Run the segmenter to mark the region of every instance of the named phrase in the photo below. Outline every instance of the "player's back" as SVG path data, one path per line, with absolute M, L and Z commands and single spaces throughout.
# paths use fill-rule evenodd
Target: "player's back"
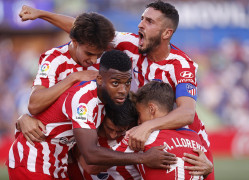
M 177 156 L 177 164 L 171 166 L 171 170 L 153 169 L 148 168 L 144 165 L 139 167 L 141 174 L 145 180 L 164 179 L 168 179 L 187 180 L 202 179 L 202 176 L 191 176 L 187 170 L 184 170 L 184 166 L 190 166 L 192 165 L 182 160 L 183 154 L 186 153 L 193 154 L 198 156 L 199 155 L 192 150 L 195 149 L 199 149 L 203 151 L 206 149 L 201 145 L 201 141 L 197 133 L 189 129 L 181 128 L 176 130 L 168 130 L 154 131 L 151 135 L 146 143 L 145 148 L 145 152 L 152 147 L 156 146 L 165 145 L 164 150 Z

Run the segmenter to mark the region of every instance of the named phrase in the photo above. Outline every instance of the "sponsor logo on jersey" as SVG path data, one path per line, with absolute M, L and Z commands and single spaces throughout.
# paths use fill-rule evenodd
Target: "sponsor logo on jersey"
M 121 32 L 120 34 L 125 35 L 130 34 L 126 32 Z
M 43 78 L 47 78 L 50 66 L 50 62 L 46 61 L 41 65 L 40 70 L 40 71 L 39 75 Z
M 195 86 L 191 84 L 187 84 L 186 87 L 187 91 L 190 95 L 195 96 L 196 94 L 196 87 Z
M 97 176 L 98 179 L 103 180 L 107 180 L 109 176 L 110 175 L 106 172 L 100 172 Z
M 68 139 L 67 137 L 61 137 L 59 140 L 60 143 L 63 144 L 72 145 L 76 143 L 76 141 L 74 137 Z
M 142 74 L 142 72 L 138 71 L 137 68 L 133 68 L 133 72 L 135 73 L 139 73 Z
M 160 79 L 152 79 L 152 81 L 156 81 L 161 82 L 163 81 Z
M 81 120 L 86 121 L 87 119 L 87 115 L 88 109 L 86 104 L 82 103 L 80 103 L 77 108 L 77 112 L 76 117 L 77 120 Z
M 180 73 L 180 76 L 184 78 L 193 78 L 194 76 L 194 74 L 189 71 L 184 71 Z
M 183 83 L 190 83 L 195 84 L 194 80 L 192 79 L 180 79 L 179 81 L 178 79 L 178 84 Z

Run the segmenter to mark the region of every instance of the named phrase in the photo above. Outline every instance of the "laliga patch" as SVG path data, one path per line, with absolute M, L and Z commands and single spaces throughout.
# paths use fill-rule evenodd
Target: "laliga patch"
M 40 77 L 45 78 L 49 77 L 48 76 L 50 66 L 50 62 L 46 61 L 41 65 L 41 66 L 39 70 L 39 73 Z
M 75 119 L 78 120 L 82 120 L 84 122 L 88 121 L 87 120 L 88 109 L 86 104 L 84 103 L 80 103 L 77 108 L 76 115 Z
M 187 84 L 186 87 L 187 91 L 191 96 L 195 96 L 196 94 L 196 87 L 191 84 Z

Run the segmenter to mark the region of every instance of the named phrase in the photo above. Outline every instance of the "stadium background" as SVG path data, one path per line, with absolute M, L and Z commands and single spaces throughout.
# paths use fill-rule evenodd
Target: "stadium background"
M 188 54 L 193 60 L 199 64 L 198 75 L 198 94 L 197 111 L 200 117 L 205 123 L 212 144 L 211 148 L 214 154 L 216 180 L 241 180 L 248 179 L 249 175 L 249 82 L 249 43 L 249 0 L 211 0 L 207 1 L 195 0 L 175 0 L 170 2 L 175 5 L 180 15 L 180 24 L 171 42 Z M 41 9 L 74 16 L 82 12 L 96 11 L 108 17 L 114 23 L 116 30 L 136 33 L 141 14 L 145 10 L 145 5 L 152 1 L 138 0 L 45 0 L 7 0 L 0 0 L 0 124 L 0 179 L 8 179 L 7 172 L 4 162 L 7 157 L 9 147 L 13 140 L 14 124 L 19 115 L 27 112 L 27 102 L 34 77 L 37 71 L 38 58 L 41 53 L 53 47 L 66 43 L 69 39 L 67 34 L 42 20 L 23 22 L 19 19 L 18 14 L 24 4 Z

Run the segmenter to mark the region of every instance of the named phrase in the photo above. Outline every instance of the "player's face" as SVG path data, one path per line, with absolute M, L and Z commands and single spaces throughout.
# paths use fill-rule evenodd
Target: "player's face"
M 139 34 L 139 52 L 143 54 L 144 53 L 148 53 L 150 52 L 159 45 L 160 46 L 162 33 L 164 30 L 163 21 L 164 23 L 165 19 L 160 11 L 156 10 L 155 9 L 150 7 L 151 8 L 147 8 L 142 15 L 141 20 L 138 26 L 139 30 L 138 32 Z
M 105 117 L 105 121 L 103 123 L 103 127 L 105 134 L 106 138 L 110 140 L 113 140 L 118 138 L 125 134 L 125 133 L 128 128 L 128 125 L 127 127 L 123 127 L 115 126 L 111 120 L 107 117 Z
M 138 124 L 141 124 L 146 121 L 151 120 L 152 118 L 148 105 L 147 105 L 140 103 L 136 103 L 136 108 L 139 116 L 138 120 Z
M 87 67 L 92 66 L 92 65 L 97 63 L 97 58 L 99 58 L 103 52 L 103 50 L 100 50 L 93 46 L 86 44 L 80 44 L 76 42 L 74 44 L 75 53 L 75 57 L 74 60 L 79 64 L 84 67 Z
M 108 98 L 112 101 L 117 105 L 122 105 L 125 101 L 127 97 L 130 90 L 130 87 L 132 78 L 131 74 L 131 70 L 124 72 L 112 69 L 110 69 L 106 72 L 103 72 L 102 76 L 101 77 L 101 81 L 98 81 L 98 85 L 100 85 L 102 89 L 102 96 L 104 103 L 109 103 L 107 102 L 106 102 Z

